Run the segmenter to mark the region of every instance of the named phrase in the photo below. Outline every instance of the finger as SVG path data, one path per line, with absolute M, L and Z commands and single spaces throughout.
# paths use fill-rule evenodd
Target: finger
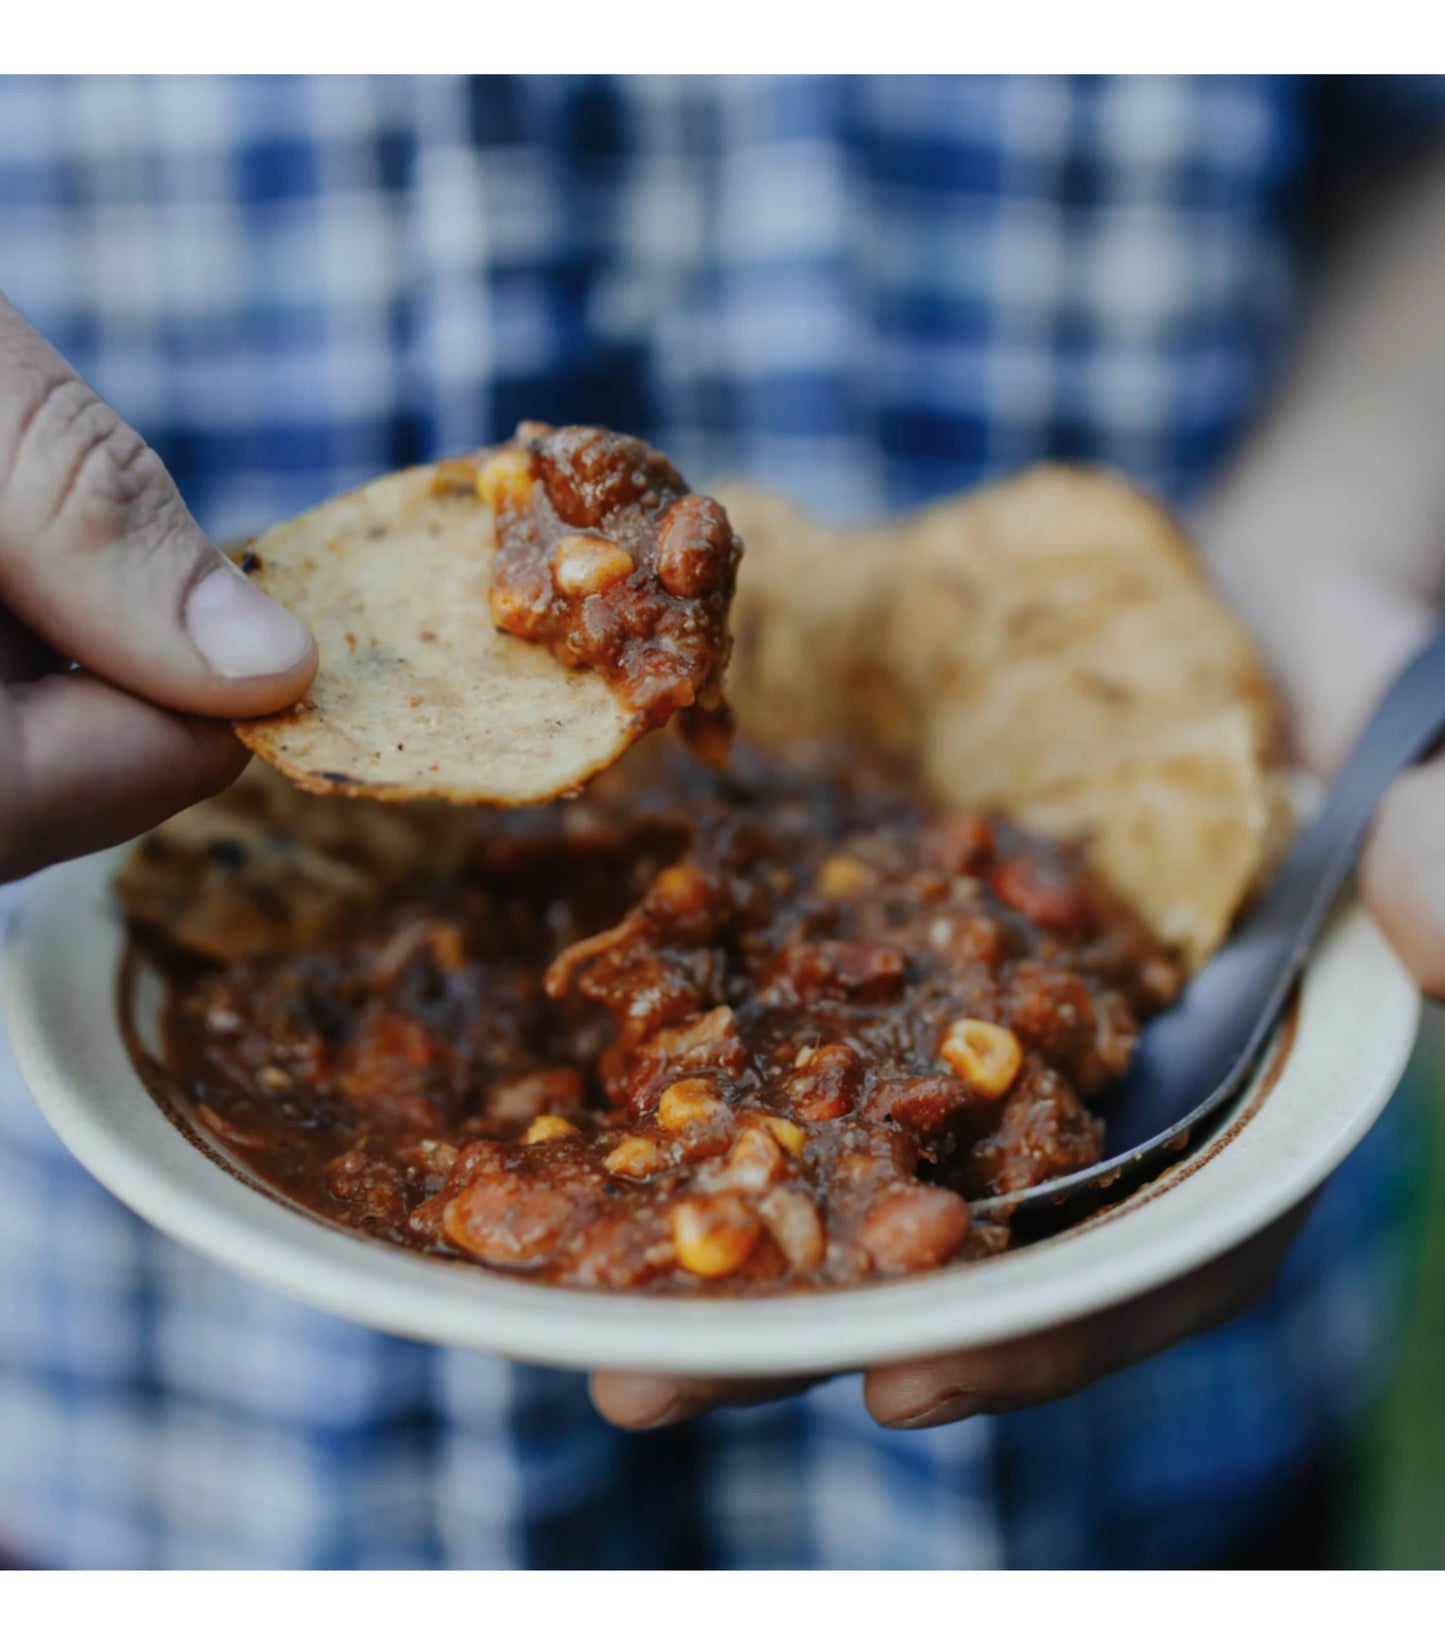
M 0 882 L 23 875 L 54 862 L 128 839 L 230 783 L 245 764 L 248 755 L 223 723 L 171 714 L 86 675 L 51 676 L 0 693 Z
M 0 686 L 10 683 L 33 680 L 49 671 L 58 669 L 63 662 L 57 654 L 17 620 L 4 608 L 0 606 Z
M 592 1403 L 605 1420 L 624 1430 L 640 1431 L 669 1426 L 704 1414 L 721 1406 L 750 1406 L 790 1397 L 805 1390 L 822 1378 L 756 1379 L 699 1378 L 598 1371 L 590 1380 Z
M 888 1427 L 918 1429 L 934 1427 L 978 1414 L 1012 1410 L 1072 1394 L 1105 1375 L 1135 1364 L 1186 1338 L 1235 1317 L 1266 1292 L 1309 1209 L 1308 1202 L 1239 1249 L 1166 1288 L 1045 1333 L 937 1359 L 875 1368 L 864 1380 L 865 1403 L 876 1420 Z
M 281 708 L 303 694 L 317 665 L 314 643 L 300 622 L 254 587 L 200 531 L 159 459 L 0 296 L 0 601 L 45 641 L 96 674 L 135 694 L 177 710 L 219 716 L 247 716 Z
M 1436 998 L 1445 998 L 1445 762 L 1436 760 L 1405 773 L 1393 785 L 1379 808 L 1376 823 L 1361 864 L 1360 885 L 1364 901 L 1421 988 Z

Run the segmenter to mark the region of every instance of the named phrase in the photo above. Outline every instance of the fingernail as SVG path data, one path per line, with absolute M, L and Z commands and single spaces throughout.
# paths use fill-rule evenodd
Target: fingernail
M 236 570 L 222 565 L 197 583 L 187 597 L 183 616 L 193 642 L 213 672 L 227 679 L 282 674 L 299 664 L 309 652 L 311 639 L 305 627 L 290 612 L 260 592 Z
M 953 1393 L 934 1401 L 920 1410 L 904 1416 L 889 1418 L 884 1426 L 899 1430 L 915 1430 L 931 1428 L 963 1420 L 986 1411 L 990 1402 L 986 1396 L 969 1393 Z

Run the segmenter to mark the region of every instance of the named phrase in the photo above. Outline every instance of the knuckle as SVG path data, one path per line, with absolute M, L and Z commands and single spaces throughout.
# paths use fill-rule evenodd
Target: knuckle
M 110 543 L 117 538 L 150 531 L 181 503 L 162 463 L 142 437 L 75 375 L 56 373 L 36 382 L 33 406 L 25 421 L 10 476 L 22 490 L 23 513 L 28 515 L 31 537 L 39 545 L 85 548 Z
M 159 464 L 141 438 L 98 401 L 85 409 L 72 424 L 71 438 L 55 497 L 54 520 L 75 509 L 125 528 L 127 532 L 146 520 L 133 515 L 146 503 L 155 508 L 160 498 L 154 493 L 159 475 Z

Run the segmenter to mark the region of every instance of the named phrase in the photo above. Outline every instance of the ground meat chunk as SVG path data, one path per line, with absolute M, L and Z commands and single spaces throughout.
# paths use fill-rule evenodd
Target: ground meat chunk
M 595 428 L 521 424 L 512 443 L 491 455 L 478 470 L 477 487 L 494 511 L 498 544 L 491 597 L 493 617 L 503 630 L 545 646 L 568 666 L 596 669 L 647 728 L 680 712 L 699 747 L 725 752 L 727 736 L 722 681 L 732 645 L 727 623 L 742 547 L 719 503 L 692 493 L 667 458 L 637 439 Z
M 320 951 L 223 966 L 175 963 L 167 1022 L 168 1058 L 208 1133 L 297 1199 L 346 1225 L 434 1255 L 587 1289 L 727 1292 L 825 1287 L 912 1273 L 1001 1250 L 1008 1229 L 965 1205 L 1045 1182 L 1100 1158 L 1100 1125 L 1086 1101 L 1127 1066 L 1143 1016 L 1173 993 L 1178 971 L 1140 924 L 1091 880 L 1074 855 L 982 815 L 933 815 L 896 781 L 845 756 L 779 768 L 743 748 L 725 779 L 678 755 L 646 786 L 617 778 L 556 811 L 482 815 L 454 883 L 428 896 L 385 904 L 357 934 Z M 546 493 L 570 529 L 643 503 L 634 470 L 666 512 L 669 475 L 640 456 L 625 469 L 558 434 Z M 700 502 L 657 535 L 658 572 L 689 596 L 706 587 L 724 525 Z

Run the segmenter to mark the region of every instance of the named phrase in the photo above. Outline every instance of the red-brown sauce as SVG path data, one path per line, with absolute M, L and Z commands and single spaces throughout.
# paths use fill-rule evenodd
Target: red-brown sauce
M 1059 848 L 979 817 L 934 814 L 880 772 L 804 758 L 785 771 L 743 751 L 726 777 L 674 755 L 664 778 L 629 787 L 620 776 L 557 809 L 481 816 L 464 864 L 448 888 L 385 904 L 360 933 L 330 947 L 217 967 L 176 959 L 166 1023 L 167 1059 L 202 1123 L 249 1166 L 299 1201 L 344 1224 L 413 1248 L 561 1284 L 618 1289 L 745 1291 L 836 1286 L 984 1255 L 1003 1246 L 1006 1228 L 971 1221 L 963 1198 L 1006 1193 L 1097 1160 L 1101 1133 L 1087 1101 L 1127 1065 L 1141 1018 L 1173 997 L 1180 975 L 1144 927 Z

